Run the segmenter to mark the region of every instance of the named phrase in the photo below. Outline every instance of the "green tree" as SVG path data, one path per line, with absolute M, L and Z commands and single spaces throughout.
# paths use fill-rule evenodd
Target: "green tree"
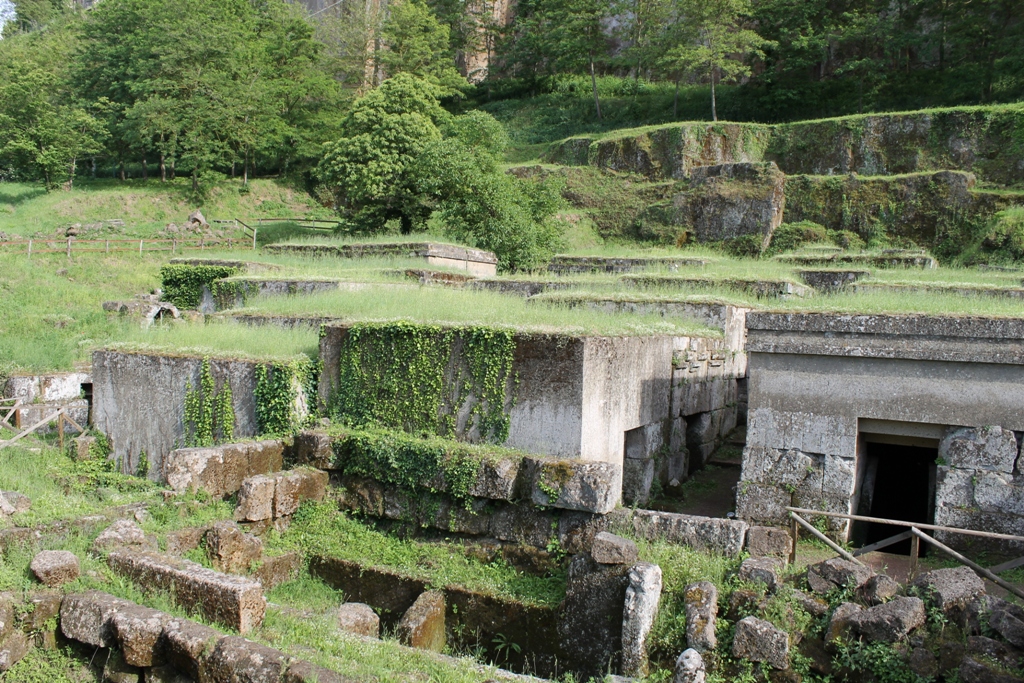
M 454 58 L 450 45 L 449 27 L 440 23 L 429 7 L 417 0 L 401 0 L 389 8 L 389 15 L 383 26 L 381 34 L 384 48 L 376 55 L 387 77 L 405 73 L 430 82 L 442 88 L 445 95 L 455 94 L 467 86 L 465 79 L 459 74 L 454 64 Z
M 681 26 L 685 32 L 694 35 L 690 40 L 684 40 L 666 53 L 662 61 L 662 66 L 701 77 L 707 77 L 710 83 L 712 120 L 717 121 L 716 84 L 750 74 L 751 70 L 746 60 L 750 55 L 764 57 L 763 48 L 766 41 L 754 31 L 744 27 L 744 19 L 750 12 L 749 0 L 685 0 L 676 13 L 677 26 Z

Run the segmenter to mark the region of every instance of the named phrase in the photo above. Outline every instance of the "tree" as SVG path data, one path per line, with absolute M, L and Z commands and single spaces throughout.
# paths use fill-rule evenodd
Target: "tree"
M 717 122 L 716 83 L 749 75 L 751 71 L 745 60 L 751 55 L 763 57 L 763 49 L 766 42 L 755 31 L 744 28 L 743 19 L 750 11 L 748 0 L 681 0 L 675 12 L 675 26 L 681 28 L 687 38 L 667 52 L 661 62 L 663 66 L 671 70 L 708 78 L 710 83 L 712 119 Z
M 435 84 L 441 88 L 444 95 L 452 95 L 464 89 L 467 83 L 455 68 L 453 55 L 449 42 L 449 28 L 439 22 L 430 9 L 419 0 L 401 0 L 390 7 L 390 13 L 382 28 L 381 36 L 385 47 L 376 55 L 387 77 L 406 73 Z

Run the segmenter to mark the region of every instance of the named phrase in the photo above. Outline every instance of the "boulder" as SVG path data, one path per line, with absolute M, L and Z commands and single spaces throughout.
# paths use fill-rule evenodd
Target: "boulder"
M 746 543 L 747 552 L 753 557 L 773 557 L 788 558 L 792 548 L 792 540 L 788 530 L 767 526 L 752 526 L 747 530 Z
M 281 651 L 235 636 L 228 636 L 220 639 L 208 657 L 201 680 L 233 682 L 276 683 L 282 678 L 288 664 L 288 657 Z
M 634 564 L 638 558 L 638 550 L 636 544 L 632 541 L 610 533 L 602 531 L 596 534 L 591 549 L 591 557 L 600 564 Z
M 892 643 L 906 637 L 909 632 L 925 623 L 926 615 L 923 601 L 918 598 L 906 597 L 897 597 L 889 602 L 866 609 L 851 617 L 851 623 L 855 631 L 869 640 Z
M 793 590 L 793 597 L 799 607 L 814 617 L 819 617 L 823 616 L 827 613 L 829 606 L 827 602 L 819 598 L 809 595 L 803 591 Z
M 684 608 L 686 624 L 686 640 L 689 650 L 700 652 L 710 651 L 717 647 L 716 624 L 718 605 L 718 594 L 717 587 L 709 581 L 702 581 L 687 585 L 684 590 Z
M 142 529 L 135 522 L 123 519 L 116 521 L 97 536 L 92 545 L 92 551 L 97 552 L 108 551 L 117 548 L 131 547 L 145 549 L 155 549 L 155 539 L 146 536 Z
M 380 627 L 380 618 L 372 608 L 366 604 L 354 602 L 348 602 L 343 604 L 338 608 L 337 617 L 338 628 L 343 631 L 374 638 L 379 637 Z
M 627 676 L 642 676 L 646 674 L 647 664 L 647 649 L 646 642 L 658 610 L 662 588 L 662 572 L 658 564 L 640 563 L 633 566 L 629 572 L 623 611 L 622 636 L 622 673 Z
M 752 557 L 744 560 L 741 565 L 738 572 L 738 578 L 742 581 L 750 583 L 763 583 L 769 591 L 773 590 L 779 581 L 779 572 L 785 567 L 781 559 L 769 557 Z
M 60 629 L 66 637 L 95 647 L 110 647 L 116 643 L 111 619 L 117 612 L 132 606 L 132 603 L 99 591 L 89 591 L 84 593 L 67 595 L 63 600 L 60 611 Z
M 20 631 L 16 631 L 8 636 L 0 646 L 0 673 L 6 672 L 25 657 L 28 653 L 32 646 L 32 641 L 28 635 Z
M 68 551 L 53 550 L 39 552 L 30 563 L 30 569 L 39 581 L 50 587 L 57 587 L 77 579 L 80 573 L 79 561 L 76 555 Z
M 262 555 L 263 545 L 260 539 L 244 532 L 233 522 L 218 522 L 206 533 L 206 546 L 207 554 L 216 569 L 230 573 L 238 573 L 246 571 L 252 566 L 259 562 Z
M 396 634 L 400 642 L 411 647 L 439 652 L 443 651 L 446 643 L 445 622 L 445 601 L 444 594 L 439 591 L 426 591 L 419 596 L 413 604 L 405 613 L 399 623 Z
M 858 588 L 865 584 L 875 574 L 871 569 L 863 565 L 840 558 L 832 558 L 808 568 L 808 581 L 815 593 L 824 593 L 836 587 L 847 588 Z M 831 583 L 831 588 L 825 587 Z
M 965 657 L 957 672 L 962 683 L 1020 683 L 1021 679 L 1019 675 L 1004 670 L 996 664 L 985 661 L 980 661 L 971 657 Z
M 149 667 L 162 665 L 165 661 L 163 638 L 164 627 L 172 620 L 171 616 L 157 610 L 137 605 L 132 605 L 121 610 L 114 614 L 111 621 L 115 638 L 127 664 L 138 667 Z
M 964 610 L 971 601 L 985 593 L 985 587 L 981 578 L 971 569 L 965 566 L 934 570 L 923 574 L 914 581 L 914 586 L 920 589 L 921 595 L 927 602 L 945 613 Z
M 681 653 L 675 664 L 673 683 L 705 683 L 706 679 L 706 671 L 704 662 L 700 653 L 694 649 L 687 649 Z
M 997 426 L 976 428 L 955 428 L 950 430 L 939 444 L 939 458 L 951 467 L 972 470 L 987 470 L 1008 473 L 1013 472 L 1019 449 L 1014 433 Z
M 859 598 L 869 605 L 876 605 L 884 603 L 897 595 L 900 589 L 900 585 L 895 580 L 884 574 L 879 574 L 874 576 L 870 579 L 857 590 L 857 594 Z
M 789 638 L 787 633 L 779 629 L 769 622 L 749 616 L 736 623 L 732 651 L 734 657 L 754 662 L 765 662 L 775 669 L 782 670 L 789 668 Z
M 851 634 L 852 628 L 852 619 L 862 612 L 864 608 L 860 605 L 847 602 L 839 605 L 834 611 L 829 621 L 825 635 L 825 640 L 826 644 L 830 644 L 847 640 Z
M 934 680 L 939 672 L 939 662 L 937 657 L 929 650 L 923 647 L 915 647 L 909 654 L 907 658 L 907 664 L 910 671 L 923 679 L 930 680 Z
M 204 228 L 202 229 L 209 228 L 209 224 L 206 220 L 201 210 L 197 209 L 190 213 L 183 227 L 190 229 Z

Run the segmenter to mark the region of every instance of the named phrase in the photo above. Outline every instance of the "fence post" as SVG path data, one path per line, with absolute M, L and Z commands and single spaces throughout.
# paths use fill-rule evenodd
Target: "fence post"
M 143 240 L 140 240 L 139 251 L 140 257 L 143 253 Z
M 109 254 L 110 250 L 109 245 L 109 240 L 106 240 L 105 243 L 105 253 L 108 254 Z
M 32 253 L 32 248 L 33 240 L 30 239 L 28 243 L 28 258 L 31 259 Z
M 71 253 L 72 247 L 72 238 L 68 236 L 67 240 L 67 244 L 66 253 L 68 259 L 70 260 L 72 255 Z
M 911 543 L 908 574 L 908 582 L 913 580 L 917 573 L 917 567 L 920 550 L 920 538 L 916 535 L 911 535 Z M 912 532 L 916 530 L 914 527 L 911 527 Z
M 173 255 L 176 251 L 176 238 L 172 238 L 172 253 Z
M 791 548 L 789 560 L 790 564 L 795 564 L 797 553 L 797 546 L 799 535 L 799 526 L 796 519 L 791 519 L 791 526 L 790 531 L 792 547 Z
M 65 435 L 64 432 L 64 415 L 62 411 L 58 417 L 59 448 L 62 455 L 64 452 Z
M 253 250 L 255 251 L 257 247 L 257 229 L 255 226 L 253 229 Z

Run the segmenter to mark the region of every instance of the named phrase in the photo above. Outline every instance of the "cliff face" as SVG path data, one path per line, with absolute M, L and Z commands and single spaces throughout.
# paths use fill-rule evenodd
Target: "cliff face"
M 590 165 L 617 171 L 632 172 L 654 179 L 682 178 L 695 166 L 732 162 L 775 161 L 786 174 L 831 175 L 855 173 L 863 175 L 889 175 L 931 171 L 954 170 L 973 172 L 980 180 L 997 185 L 1018 185 L 1024 177 L 1024 107 L 1010 105 L 989 107 L 969 107 L 898 114 L 865 115 L 779 125 L 682 123 L 623 132 L 616 136 L 572 138 L 552 145 L 545 161 L 570 165 Z
M 509 25 L 513 21 L 516 0 L 468 0 L 466 4 L 466 12 L 473 24 L 471 46 L 457 55 L 457 64 L 462 74 L 472 83 L 480 83 L 488 76 L 495 54 L 496 31 Z

